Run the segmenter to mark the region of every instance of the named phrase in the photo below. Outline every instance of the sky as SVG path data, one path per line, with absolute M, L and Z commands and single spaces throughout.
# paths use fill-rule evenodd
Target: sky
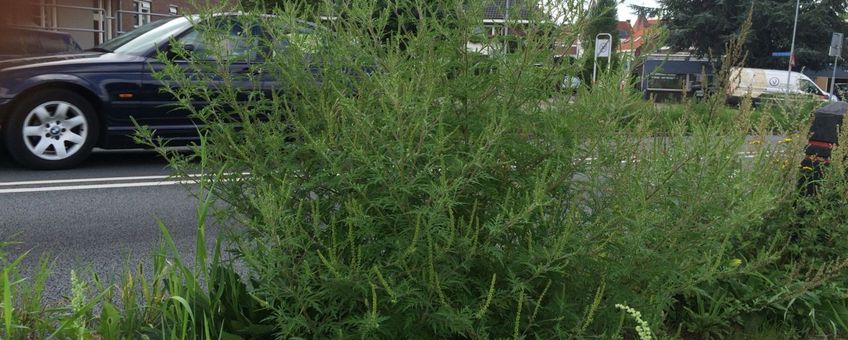
M 617 8 L 617 18 L 619 21 L 630 20 L 634 24 L 637 19 L 629 7 L 631 5 L 636 5 L 650 7 L 658 7 L 658 0 L 617 0 L 620 2 Z M 561 23 L 562 17 L 558 16 L 558 5 L 554 5 L 548 8 L 549 10 L 553 11 L 553 15 L 557 18 L 557 22 Z M 539 0 L 542 6 L 546 7 L 545 3 L 551 3 L 558 4 L 563 2 L 555 0 Z M 583 4 L 590 4 L 593 0 L 583 0 Z
M 631 13 L 630 5 L 635 5 L 651 7 L 657 7 L 659 3 L 655 0 L 625 0 L 619 4 L 617 8 L 618 20 L 622 21 L 630 19 L 631 23 L 635 23 L 636 19 L 635 15 Z

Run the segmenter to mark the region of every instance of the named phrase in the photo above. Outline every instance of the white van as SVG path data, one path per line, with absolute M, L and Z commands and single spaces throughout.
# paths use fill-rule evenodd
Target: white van
M 782 100 L 786 98 L 787 86 L 787 70 L 781 70 L 747 68 L 731 68 L 730 85 L 728 91 L 728 103 L 733 104 L 738 104 L 744 96 L 750 96 L 755 104 L 770 100 Z M 791 97 L 816 99 L 826 101 L 836 101 L 835 97 L 823 90 L 808 77 L 800 72 L 792 72 L 789 76 L 789 93 Z

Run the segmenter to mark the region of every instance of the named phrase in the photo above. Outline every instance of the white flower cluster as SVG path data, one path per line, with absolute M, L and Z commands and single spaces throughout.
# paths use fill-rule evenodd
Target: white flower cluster
M 626 305 L 620 304 L 616 304 L 615 307 L 623 310 L 633 317 L 637 323 L 636 330 L 638 334 L 640 340 L 649 340 L 653 339 L 652 333 L 648 323 L 641 318 L 641 313 L 633 308 Z

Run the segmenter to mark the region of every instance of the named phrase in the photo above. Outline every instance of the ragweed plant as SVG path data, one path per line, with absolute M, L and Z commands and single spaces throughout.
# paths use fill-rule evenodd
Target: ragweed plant
M 848 191 L 844 148 L 838 147 L 814 197 L 798 197 L 796 168 L 807 134 L 804 122 L 756 113 L 748 100 L 735 112 L 712 102 L 684 103 L 679 118 L 670 119 L 622 82 L 632 75 L 619 67 L 601 73 L 598 81 L 567 96 L 555 91 L 563 76 L 580 72 L 580 60 L 552 61 L 551 37 L 578 38 L 585 6 L 579 1 L 528 9 L 529 20 L 508 22 L 516 37 L 481 35 L 483 7 L 478 3 L 448 0 L 349 1 L 321 8 L 288 1 L 272 15 L 248 12 L 225 15 L 207 11 L 191 18 L 197 30 L 193 44 L 162 46 L 157 75 L 177 102 L 174 108 L 193 114 L 201 140 L 186 153 L 164 152 L 177 172 L 194 182 L 199 203 L 195 266 L 185 264 L 162 222 L 163 242 L 155 252 L 152 268 L 128 266 L 119 282 L 75 279 L 71 302 L 56 309 L 38 309 L 43 277 L 28 281 L 20 275 L 20 259 L 2 262 L 2 337 L 223 339 L 312 338 L 617 338 L 628 314 L 637 321 L 636 336 L 690 338 L 843 336 L 848 330 L 848 299 L 845 289 L 846 215 L 840 204 Z M 232 226 L 227 244 L 244 267 L 241 276 L 223 256 L 223 241 L 207 250 L 207 218 L 213 214 Z M 142 129 L 140 139 L 156 143 L 155 132 Z M 575 15 L 551 20 L 552 13 Z M 568 22 L 568 31 L 550 23 Z
M 622 315 L 609 301 L 626 301 L 640 311 L 640 327 L 655 336 L 727 335 L 753 313 L 775 311 L 760 292 L 788 297 L 833 283 L 842 267 L 839 263 L 765 287 L 750 281 L 782 270 L 788 236 L 781 227 L 794 223 L 795 169 L 784 165 L 795 161 L 796 143 L 770 144 L 770 116 L 754 117 L 748 101 L 736 112 L 722 110 L 719 99 L 700 105 L 706 116 L 687 115 L 660 125 L 656 108 L 621 82 L 631 75 L 620 67 L 601 74 L 597 82 L 565 100 L 554 89 L 563 74 L 577 74 L 580 62 L 553 63 L 551 26 L 544 8 L 529 8 L 530 20 L 520 22 L 520 38 L 482 35 L 482 5 L 463 1 L 354 1 L 316 11 L 298 2 L 288 2 L 269 16 L 250 12 L 226 18 L 205 12 L 193 19 L 207 49 L 183 48 L 175 41 L 172 53 L 162 53 L 160 78 L 181 109 L 192 114 L 204 139 L 190 154 L 168 154 L 175 169 L 185 174 L 195 172 L 198 159 L 204 169 L 221 174 L 210 186 L 210 195 L 224 204 L 220 213 L 244 227 L 233 235 L 236 252 L 257 282 L 249 294 L 267 308 L 277 337 L 396 338 L 414 334 L 422 338 L 612 337 Z M 170 315 L 186 322 L 176 335 L 187 334 L 201 318 L 188 295 L 176 294 Z M 576 13 L 580 2 L 560 2 L 564 9 L 552 13 Z M 568 19 L 576 35 L 582 19 Z M 252 72 L 229 73 L 235 63 Z M 233 38 L 246 48 L 233 54 Z M 709 119 L 730 112 L 728 120 Z M 730 286 L 727 295 L 714 293 Z
M 653 339 L 653 336 L 650 327 L 647 322 L 642 319 L 640 312 L 626 305 L 620 304 L 616 304 L 615 307 L 621 310 L 629 315 L 637 324 L 635 329 L 640 340 L 649 340 Z

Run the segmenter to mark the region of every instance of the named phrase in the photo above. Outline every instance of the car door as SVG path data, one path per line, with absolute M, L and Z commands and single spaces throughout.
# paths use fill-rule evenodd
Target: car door
M 188 58 L 173 57 L 172 62 L 182 70 L 187 77 L 203 83 L 192 85 L 215 90 L 229 83 L 238 89 L 238 101 L 247 100 L 250 92 L 261 89 L 264 83 L 261 71 L 261 61 L 258 56 L 255 37 L 262 35 L 258 26 L 247 26 L 231 17 L 219 17 L 216 25 L 225 28 L 220 37 L 221 41 L 212 42 L 208 41 L 210 37 L 199 30 L 192 28 L 177 37 L 172 43 L 181 45 L 188 53 Z M 164 70 L 165 64 L 158 60 L 152 60 L 142 78 L 142 95 L 146 100 L 147 114 L 142 117 L 137 117 L 138 122 L 156 131 L 157 135 L 169 139 L 172 144 L 182 144 L 196 140 L 199 121 L 192 116 L 190 111 L 179 107 L 174 97 L 165 90 L 164 86 L 176 87 L 180 85 L 172 81 L 166 85 L 156 77 L 157 72 Z M 197 110 L 206 107 L 211 104 L 199 98 L 192 103 Z M 221 67 L 227 69 L 226 80 L 220 71 Z

